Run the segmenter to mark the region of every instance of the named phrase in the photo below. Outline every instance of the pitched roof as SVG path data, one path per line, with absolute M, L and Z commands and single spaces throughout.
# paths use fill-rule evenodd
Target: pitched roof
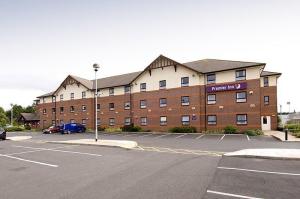
M 26 121 L 39 121 L 40 120 L 38 115 L 35 113 L 20 113 L 20 114 L 25 120 Z
M 281 75 L 281 73 L 275 72 L 266 71 L 262 71 L 261 76 L 261 77 L 266 76 L 277 75 Z
M 201 60 L 184 63 L 183 64 L 199 72 L 203 73 L 207 73 L 221 71 L 234 69 L 241 68 L 249 67 L 254 66 L 265 65 L 265 63 L 252 62 L 236 61 L 228 60 L 208 59 L 205 59 Z
M 101 89 L 102 88 L 106 88 L 120 86 L 127 85 L 131 83 L 135 77 L 136 77 L 142 72 L 140 71 L 136 72 L 130 73 L 120 75 L 112 76 L 99 79 L 97 79 L 97 87 Z M 95 80 L 92 80 L 93 86 L 94 89 L 95 87 Z
M 72 75 L 69 76 L 71 77 L 82 84 L 83 85 L 89 89 L 93 89 L 93 82 L 87 79 Z
M 38 98 L 46 97 L 51 96 L 54 94 L 54 91 L 47 93 L 37 97 Z

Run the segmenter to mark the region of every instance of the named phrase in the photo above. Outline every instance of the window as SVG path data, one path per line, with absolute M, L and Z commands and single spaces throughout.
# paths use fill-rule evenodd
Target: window
M 245 114 L 240 114 L 236 115 L 236 123 L 240 125 L 244 125 L 247 124 L 247 115 Z
M 269 85 L 269 78 L 268 77 L 264 77 L 263 79 L 264 83 L 264 87 L 268 87 Z
M 182 77 L 181 80 L 181 85 L 182 87 L 189 86 L 189 77 Z
M 70 99 L 73 100 L 74 98 L 74 93 L 70 93 Z
M 60 107 L 60 114 L 63 114 L 64 112 L 64 107 Z
M 56 102 L 56 97 L 54 96 L 52 96 L 52 102 Z
M 70 106 L 70 111 L 71 113 L 75 112 L 75 107 L 74 106 Z
M 182 125 L 189 125 L 190 123 L 190 116 L 188 115 L 183 115 L 181 119 L 182 123 Z
M 167 117 L 165 116 L 160 116 L 160 125 L 167 125 Z
M 109 110 L 111 111 L 115 109 L 114 103 L 109 103 Z
M 55 120 L 52 120 L 52 126 L 56 126 L 56 124 Z
M 64 123 L 64 121 L 62 120 L 60 120 L 60 124 L 63 125 Z
M 77 122 L 73 119 L 70 119 L 70 123 L 75 123 Z
M 63 101 L 63 94 L 61 94 L 60 97 L 60 101 Z
M 265 115 L 263 118 L 263 124 L 267 124 L 268 122 L 267 117 Z
M 124 86 L 124 93 L 130 93 L 130 86 L 126 85 L 128 86 Z
M 87 110 L 87 106 L 86 105 L 82 105 L 82 111 L 86 111 Z
M 208 95 L 207 96 L 207 104 L 216 104 L 216 94 L 210 94 Z
M 140 124 L 143 126 L 147 125 L 147 117 L 141 117 L 140 120 Z
M 236 95 L 236 102 L 240 103 L 248 101 L 247 100 L 247 93 L 245 92 L 237 92 Z
M 109 96 L 113 96 L 114 94 L 114 88 L 109 88 Z
M 140 108 L 143 109 L 147 107 L 147 101 L 145 100 L 140 100 Z
M 109 118 L 109 126 L 114 126 L 115 124 L 115 119 L 113 118 Z
M 207 121 L 208 125 L 216 125 L 217 121 L 217 119 L 216 115 L 208 115 L 207 117 Z
M 163 80 L 159 81 L 159 89 L 165 89 L 166 87 L 166 80 Z
M 83 91 L 82 94 L 82 99 L 86 98 L 86 91 Z
M 42 98 L 43 103 L 45 103 L 45 98 Z
M 243 80 L 247 79 L 246 78 L 246 70 L 244 69 L 242 70 L 238 70 L 234 73 L 236 73 L 236 81 Z
M 85 127 L 86 123 L 86 119 L 82 119 L 82 125 L 84 125 Z
M 101 123 L 99 122 L 101 122 L 99 117 L 98 119 L 97 117 L 97 126 L 100 126 Z
M 269 104 L 269 96 L 264 96 L 264 104 L 267 105 Z
M 166 107 L 167 105 L 167 99 L 165 98 L 161 98 L 159 99 L 160 107 Z
M 214 74 L 208 74 L 207 77 L 207 84 L 210 84 L 215 83 L 216 79 L 216 75 Z
M 97 104 L 97 111 L 100 111 L 100 104 Z
M 189 96 L 182 96 L 181 99 L 181 105 L 184 106 L 188 106 L 189 104 Z
M 52 114 L 55 114 L 56 110 L 56 108 L 52 108 Z
M 130 108 L 130 102 L 125 102 L 124 104 L 124 108 L 125 110 L 129 110 Z
M 143 92 L 141 91 L 146 91 L 146 83 L 141 83 L 140 86 L 140 91 Z
M 131 124 L 131 118 L 128 117 L 124 119 L 124 125 L 128 125 L 127 126 Z
M 43 109 L 43 114 L 46 114 L 47 110 L 46 112 L 46 109 Z

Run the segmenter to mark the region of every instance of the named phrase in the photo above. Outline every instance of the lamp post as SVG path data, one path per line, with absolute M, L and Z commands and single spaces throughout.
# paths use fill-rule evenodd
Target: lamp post
M 98 130 L 97 126 L 98 128 L 97 121 L 97 101 L 98 93 L 97 78 L 97 72 L 100 67 L 96 62 L 94 65 L 93 63 L 93 67 L 95 72 L 95 140 L 97 143 L 98 139 Z

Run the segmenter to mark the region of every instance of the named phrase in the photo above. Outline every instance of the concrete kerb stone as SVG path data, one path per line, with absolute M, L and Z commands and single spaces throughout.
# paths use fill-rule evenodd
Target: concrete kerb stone
M 232 152 L 227 153 L 222 156 L 231 157 L 235 157 L 254 158 L 270 159 L 289 160 L 300 160 L 300 149 L 281 149 L 275 148 L 277 149 L 246 149 L 238 151 Z
M 78 139 L 76 140 L 58 141 L 47 141 L 47 143 L 63 144 L 80 145 L 99 146 L 114 147 L 118 147 L 128 149 L 136 148 L 138 146 L 137 142 L 133 141 L 123 140 L 98 140 L 96 143 L 94 139 Z
M 9 136 L 11 137 L 6 137 L 6 140 L 16 141 L 20 141 L 27 140 L 32 138 L 32 136 Z

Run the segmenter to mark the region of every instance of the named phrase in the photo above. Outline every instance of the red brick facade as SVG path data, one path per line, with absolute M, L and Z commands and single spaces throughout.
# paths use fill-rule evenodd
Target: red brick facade
M 276 86 L 268 87 L 260 87 L 260 79 L 242 81 L 247 83 L 247 89 L 241 90 L 218 92 L 208 94 L 216 94 L 216 104 L 207 104 L 207 99 L 206 86 L 193 86 L 169 89 L 143 92 L 113 96 L 101 97 L 97 99 L 100 105 L 100 109 L 98 113 L 98 118 L 100 118 L 100 125 L 106 127 L 110 126 L 109 119 L 114 118 L 115 122 L 114 127 L 120 127 L 124 126 L 125 118 L 131 118 L 131 122 L 135 125 L 140 126 L 145 130 L 160 131 L 166 131 L 172 127 L 182 126 L 182 116 L 189 116 L 189 126 L 195 126 L 199 132 L 207 130 L 219 130 L 230 124 L 236 126 L 241 130 L 252 129 L 261 129 L 261 116 L 271 116 L 271 128 L 276 130 L 277 124 L 277 90 Z M 93 129 L 95 125 L 95 110 L 93 97 L 87 99 L 60 101 L 53 103 L 47 103 L 36 105 L 40 116 L 40 124 L 41 128 L 45 128 L 51 125 L 53 120 L 58 124 L 62 121 L 66 123 L 72 119 L 79 123 L 85 120 L 87 127 Z M 236 92 L 246 91 L 247 95 L 246 102 L 240 103 L 236 102 Z M 236 121 L 237 114 L 247 114 L 247 124 L 238 125 Z M 207 119 L 207 115 L 215 115 L 217 119 L 215 124 L 208 124 Z M 181 100 L 181 96 L 189 96 L 189 105 L 182 105 Z M 164 107 L 160 107 L 159 98 L 166 98 L 168 104 Z M 160 116 L 167 116 L 167 121 L 166 125 L 160 125 Z M 146 100 L 147 104 L 146 108 L 140 108 L 140 100 Z M 131 105 L 130 110 L 125 110 L 124 103 L 129 101 Z M 147 117 L 147 125 L 141 125 L 141 117 Z M 264 105 L 264 96 L 269 96 L 269 105 Z M 114 110 L 109 110 L 109 103 L 114 103 Z M 82 105 L 86 105 L 86 111 L 82 111 Z M 70 112 L 71 105 L 75 108 L 74 112 Z M 60 107 L 64 107 L 63 113 L 60 113 Z M 52 108 L 56 108 L 56 113 L 52 113 Z M 43 115 L 43 109 L 47 112 Z

